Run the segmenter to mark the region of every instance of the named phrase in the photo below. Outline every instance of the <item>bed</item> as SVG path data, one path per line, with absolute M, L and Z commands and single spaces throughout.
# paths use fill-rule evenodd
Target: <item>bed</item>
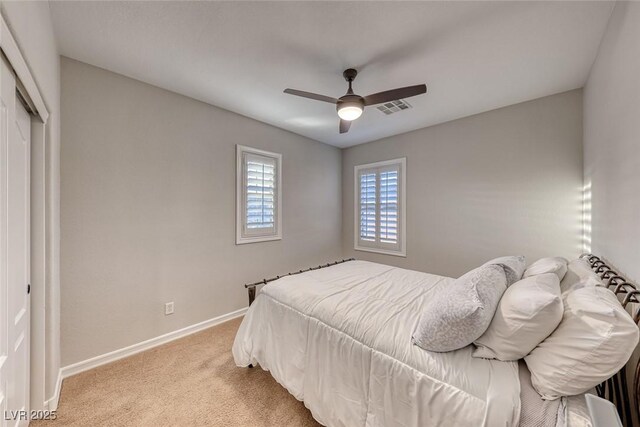
M 444 292 L 454 279 L 363 261 L 353 261 L 293 276 L 287 276 L 265 286 L 243 320 L 232 348 L 236 364 L 242 367 L 258 365 L 267 371 L 296 398 L 303 401 L 316 420 L 327 426 L 518 426 L 522 412 L 540 403 L 531 398 L 521 398 L 521 369 L 516 362 L 504 362 L 471 357 L 472 346 L 445 353 L 428 352 L 412 344 L 411 335 L 419 319 L 421 308 L 432 294 Z M 545 409 L 559 414 L 551 425 L 565 426 L 573 411 L 586 420 L 580 404 L 574 405 L 562 398 Z

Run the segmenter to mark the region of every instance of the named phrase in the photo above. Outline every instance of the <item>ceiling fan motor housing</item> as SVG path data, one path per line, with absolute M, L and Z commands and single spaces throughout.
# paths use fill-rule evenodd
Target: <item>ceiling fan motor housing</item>
M 364 100 L 361 96 L 353 94 L 347 94 L 338 99 L 336 106 L 336 110 L 338 111 L 346 107 L 356 107 L 362 109 L 364 108 Z

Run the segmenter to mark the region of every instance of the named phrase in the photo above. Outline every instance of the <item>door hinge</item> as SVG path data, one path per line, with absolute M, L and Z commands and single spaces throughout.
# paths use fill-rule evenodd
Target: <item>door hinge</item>
M 27 286 L 27 294 L 30 294 L 31 286 L 29 283 Z

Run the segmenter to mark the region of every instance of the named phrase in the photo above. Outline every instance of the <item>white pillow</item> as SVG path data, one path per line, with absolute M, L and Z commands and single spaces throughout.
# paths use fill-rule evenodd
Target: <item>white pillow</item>
M 520 255 L 521 256 L 507 256 L 496 258 L 485 263 L 483 266 L 492 265 L 501 265 L 504 269 L 507 281 L 507 286 L 509 286 L 521 279 L 526 266 L 525 261 L 525 257 Z
M 610 377 L 625 365 L 637 345 L 639 337 L 638 327 L 611 291 L 599 286 L 584 286 L 563 294 L 564 306 L 564 314 L 561 323 L 553 333 L 524 358 L 531 373 L 532 385 L 544 399 L 551 400 L 564 396 L 578 395 L 589 390 Z
M 560 290 L 558 277 L 552 273 L 538 275 L 523 279 L 508 287 L 501 299 L 495 314 L 487 331 L 473 343 L 478 347 L 473 353 L 473 357 L 495 359 L 506 361 L 519 360 L 528 354 L 541 342 L 554 331 L 562 319 L 563 313 L 563 305 Z
M 430 298 L 413 333 L 412 338 L 413 343 L 426 350 L 438 352 L 452 351 L 469 345 L 485 332 L 491 321 L 501 297 L 506 288 L 506 280 L 504 269 L 498 265 L 482 266 L 467 273 L 456 280 L 447 288 L 446 292 L 438 292 Z
M 550 257 L 546 258 L 542 258 L 536 261 L 526 268 L 523 274 L 523 278 L 529 277 L 535 275 L 549 273 L 553 273 L 558 276 L 559 280 L 563 279 L 567 271 L 567 266 L 568 262 L 565 258 L 559 257 Z
M 588 262 L 584 259 L 577 259 L 570 262 L 567 267 L 567 271 L 560 285 L 563 295 L 573 289 L 586 286 L 594 286 L 599 285 L 604 286 L 598 275 L 594 272 Z

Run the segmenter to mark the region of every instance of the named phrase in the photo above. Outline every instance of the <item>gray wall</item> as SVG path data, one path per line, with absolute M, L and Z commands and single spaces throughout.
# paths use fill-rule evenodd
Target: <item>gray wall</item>
M 640 279 L 640 74 L 640 3 L 630 2 L 618 2 L 615 7 L 597 57 L 585 88 L 584 103 L 584 158 L 585 186 L 590 187 L 591 197 L 591 231 L 591 251 L 602 256 L 637 283 Z
M 361 145 L 344 150 L 342 163 L 343 191 L 343 255 L 419 270 L 456 277 L 492 257 L 509 254 L 525 254 L 530 262 L 541 256 L 560 255 L 573 258 L 581 252 L 582 131 L 582 90 L 574 90 Z M 354 251 L 353 170 L 355 165 L 407 156 L 407 258 Z
M 341 202 L 340 198 L 341 152 L 337 149 L 206 104 L 85 64 L 62 58 L 62 177 L 61 244 L 62 314 L 61 325 L 63 366 L 117 349 L 245 307 L 248 297 L 242 284 L 341 257 Z M 283 153 L 283 240 L 235 246 L 235 148 L 236 143 Z M 175 315 L 164 316 L 164 302 L 175 301 Z

